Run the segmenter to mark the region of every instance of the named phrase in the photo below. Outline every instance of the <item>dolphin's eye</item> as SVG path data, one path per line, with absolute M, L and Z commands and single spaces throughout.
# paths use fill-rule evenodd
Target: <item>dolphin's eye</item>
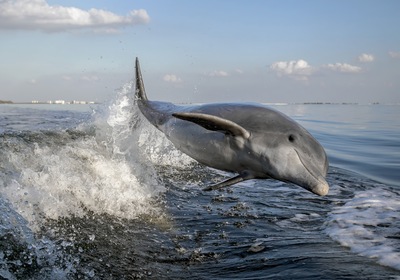
M 291 133 L 288 137 L 288 139 L 290 142 L 294 142 L 295 140 L 295 136 L 292 134 Z

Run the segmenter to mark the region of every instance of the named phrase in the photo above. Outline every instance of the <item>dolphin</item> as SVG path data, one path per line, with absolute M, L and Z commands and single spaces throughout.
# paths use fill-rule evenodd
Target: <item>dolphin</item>
M 284 114 L 260 104 L 241 104 L 230 103 L 210 104 L 191 106 L 179 106 L 171 103 L 148 100 L 145 89 L 138 58 L 136 58 L 136 85 L 135 98 L 140 111 L 151 124 L 164 133 L 176 148 L 202 164 L 213 168 L 239 174 L 232 178 L 204 189 L 208 191 L 230 186 L 245 180 L 256 179 L 272 179 L 295 184 L 315 194 L 322 196 L 328 194 L 329 186 L 325 178 L 329 165 L 326 153 L 317 140 L 304 128 Z

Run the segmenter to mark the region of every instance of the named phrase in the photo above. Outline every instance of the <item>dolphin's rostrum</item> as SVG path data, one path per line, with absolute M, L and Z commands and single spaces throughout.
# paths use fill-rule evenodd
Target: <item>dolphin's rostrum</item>
M 138 59 L 136 57 L 136 100 L 140 110 L 150 123 L 162 131 L 175 147 L 199 162 L 210 167 L 226 171 L 237 173 L 237 176 L 215 185 L 209 186 L 204 190 L 212 190 L 233 185 L 244 180 L 255 179 L 274 179 L 295 184 L 319 195 L 327 195 L 329 186 L 325 179 L 328 167 L 328 161 L 324 149 L 310 133 L 292 119 L 279 112 L 259 104 L 238 104 L 228 103 L 191 106 L 179 106 L 164 102 L 149 101 L 146 94 Z

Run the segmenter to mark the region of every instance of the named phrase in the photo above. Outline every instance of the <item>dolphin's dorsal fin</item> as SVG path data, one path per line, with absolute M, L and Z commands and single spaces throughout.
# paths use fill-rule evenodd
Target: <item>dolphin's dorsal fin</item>
M 148 100 L 147 97 L 143 81 L 140 67 L 139 60 L 136 56 L 135 66 L 136 72 L 135 70 L 136 89 L 136 96 L 141 100 L 146 101 Z
M 246 129 L 232 121 L 219 117 L 212 115 L 200 113 L 180 112 L 178 113 L 174 113 L 173 116 L 180 119 L 192 122 L 201 126 L 209 130 L 223 132 L 223 133 L 237 137 L 238 136 L 248 139 L 250 137 L 250 133 Z

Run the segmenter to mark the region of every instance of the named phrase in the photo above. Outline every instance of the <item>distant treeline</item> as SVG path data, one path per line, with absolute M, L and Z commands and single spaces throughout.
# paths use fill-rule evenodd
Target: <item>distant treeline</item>
M 8 101 L 0 100 L 0 104 L 12 104 L 13 102 L 12 101 Z

